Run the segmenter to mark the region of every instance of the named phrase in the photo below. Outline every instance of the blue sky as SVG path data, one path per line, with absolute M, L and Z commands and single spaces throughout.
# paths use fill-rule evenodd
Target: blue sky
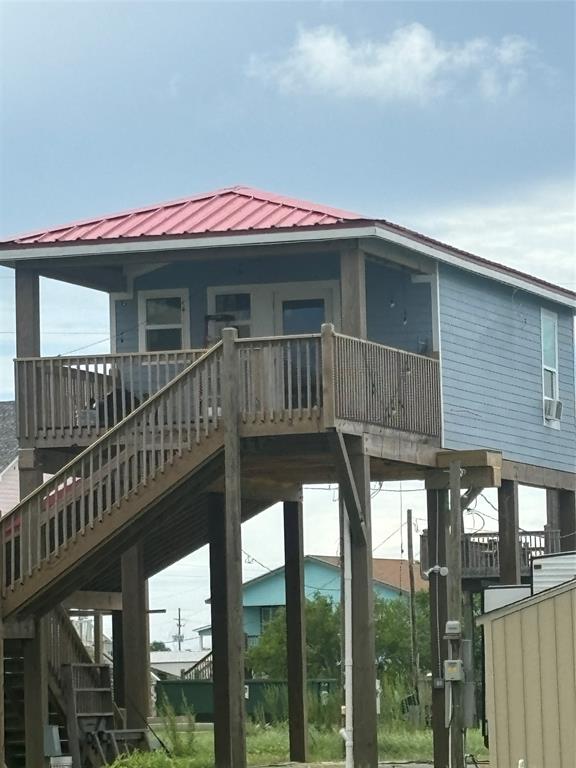
M 327 2 L 278 3 L 6 2 L 2 5 L 0 139 L 0 236 L 241 183 L 322 202 L 389 219 L 565 285 L 576 287 L 574 247 L 574 4 L 570 2 Z M 42 281 L 43 354 L 60 354 L 87 346 L 93 351 L 108 349 L 107 296 Z M 13 279 L 9 270 L 0 270 L 0 398 L 12 397 L 13 317 Z M 376 533 L 397 528 L 397 516 Z M 273 568 L 280 556 L 280 548 L 266 561 Z M 390 545 L 396 553 L 400 543 L 393 537 Z M 254 546 L 263 538 L 256 527 Z

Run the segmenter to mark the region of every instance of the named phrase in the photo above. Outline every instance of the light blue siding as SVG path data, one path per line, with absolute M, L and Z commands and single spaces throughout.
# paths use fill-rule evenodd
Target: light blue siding
M 370 260 L 366 262 L 366 296 L 367 334 L 369 339 L 392 347 L 423 354 L 431 352 L 433 347 L 432 330 L 432 315 L 430 285 L 426 283 L 413 283 L 409 274 L 405 271 L 388 266 L 385 262 L 377 262 Z
M 207 313 L 207 290 L 208 286 L 256 284 L 307 281 L 318 281 L 339 279 L 339 256 L 335 254 L 314 254 L 298 256 L 236 259 L 215 259 L 211 261 L 195 261 L 174 263 L 134 279 L 134 298 L 115 301 L 116 320 L 117 352 L 133 352 L 138 350 L 138 291 L 157 290 L 171 288 L 187 288 L 189 292 L 191 348 L 199 348 L 205 345 L 205 317 Z
M 576 438 L 574 360 L 574 321 L 570 311 L 532 295 L 442 264 L 440 268 L 440 313 L 444 430 L 444 447 L 455 449 L 480 448 L 501 450 L 506 458 L 530 464 L 573 472 L 576 468 Z M 558 314 L 559 395 L 564 407 L 560 431 L 544 424 L 542 405 L 541 312 L 543 306 Z

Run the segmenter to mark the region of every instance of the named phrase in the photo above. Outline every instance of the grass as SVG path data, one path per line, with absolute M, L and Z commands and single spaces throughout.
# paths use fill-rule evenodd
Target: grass
M 113 768 L 213 768 L 213 737 L 211 731 L 195 731 L 191 738 L 186 734 L 178 736 L 176 750 L 168 729 L 162 728 L 160 734 L 174 754 L 171 758 L 162 751 L 137 754 L 116 761 Z M 388 728 L 381 727 L 378 734 L 379 756 L 381 760 L 432 761 L 432 733 L 428 730 L 414 730 L 396 725 Z M 249 766 L 263 766 L 288 760 L 288 729 L 286 724 L 280 724 L 270 727 L 249 723 L 247 727 L 247 740 L 248 762 Z M 329 730 L 309 727 L 310 761 L 339 761 L 343 759 L 342 741 L 336 730 Z M 468 751 L 481 759 L 487 756 L 480 733 L 476 731 L 469 731 Z

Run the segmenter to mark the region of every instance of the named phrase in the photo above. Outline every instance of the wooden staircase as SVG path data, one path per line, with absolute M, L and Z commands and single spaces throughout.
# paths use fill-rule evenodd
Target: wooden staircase
M 109 665 L 89 664 L 71 664 L 63 667 L 63 674 L 66 682 L 67 702 L 67 725 L 70 742 L 70 750 L 75 768 L 99 768 L 110 763 L 123 754 L 128 754 L 135 751 L 151 751 L 146 729 L 124 729 L 120 720 L 119 714 L 113 700 L 110 670 Z
M 156 511 L 196 474 L 202 484 L 202 470 L 222 449 L 220 389 L 221 343 L 192 364 L 155 395 L 131 413 L 24 500 L 2 520 L 1 529 L 4 543 L 3 612 L 5 618 L 16 613 L 35 613 L 51 608 L 76 588 L 85 573 L 87 578 L 129 545 L 146 513 Z

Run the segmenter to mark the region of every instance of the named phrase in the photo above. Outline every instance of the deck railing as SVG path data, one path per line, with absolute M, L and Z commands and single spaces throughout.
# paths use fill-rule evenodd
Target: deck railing
M 78 537 L 83 535 L 99 521 L 118 510 L 122 499 L 126 499 L 140 487 L 145 486 L 186 450 L 190 450 L 219 428 L 222 344 L 219 343 L 101 437 L 76 458 L 25 499 L 0 521 L 4 558 L 3 593 L 31 575 L 33 571 L 54 558 Z
M 334 360 L 335 377 L 334 381 L 335 417 L 345 420 L 375 424 L 420 435 L 438 436 L 440 432 L 441 418 L 439 362 L 432 358 L 395 349 L 371 342 L 335 333 Z
M 181 678 L 188 680 L 213 680 L 213 655 L 211 650 L 205 656 L 190 667 L 181 673 Z
M 77 664 L 92 664 L 92 659 L 68 615 L 66 610 L 62 606 L 58 606 L 46 616 L 47 630 L 47 659 L 49 671 L 62 691 L 65 684 L 62 669 L 64 665 Z
M 17 399 L 17 429 L 20 442 L 31 441 L 52 444 L 69 444 L 74 438 L 90 442 L 126 416 L 202 355 L 206 350 L 182 350 L 169 352 L 130 353 L 75 357 L 20 358 L 15 361 L 15 372 Z
M 467 533 L 462 536 L 462 570 L 464 578 L 497 578 L 500 571 L 500 557 L 499 536 L 498 532 Z M 533 557 L 560 551 L 560 532 L 555 529 L 548 529 L 541 531 L 524 531 L 520 533 L 518 539 L 520 555 L 520 563 L 521 573 L 526 576 L 530 574 L 531 561 Z M 421 535 L 420 548 L 420 559 L 422 572 L 434 565 L 429 556 L 427 531 Z

